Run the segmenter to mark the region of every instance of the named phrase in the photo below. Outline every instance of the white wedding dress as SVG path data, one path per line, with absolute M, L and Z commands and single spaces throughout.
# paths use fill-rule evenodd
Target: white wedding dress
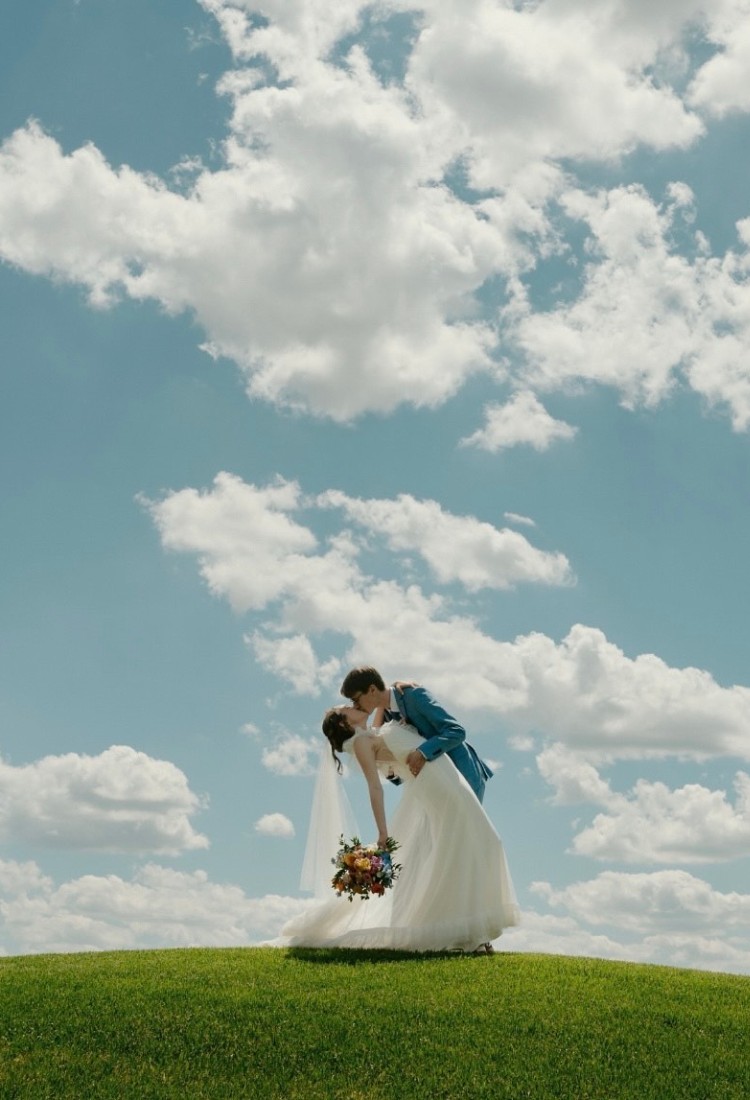
M 398 880 L 384 896 L 350 901 L 334 895 L 289 921 L 282 930 L 282 942 L 288 946 L 397 949 L 419 951 L 458 949 L 470 950 L 499 936 L 503 928 L 519 923 L 519 911 L 500 838 L 471 788 L 446 754 L 426 764 L 414 779 L 405 763 L 407 755 L 423 741 L 413 727 L 390 721 L 379 731 L 397 762 L 377 765 L 383 773 L 391 769 L 403 780 L 401 800 L 389 823 L 389 831 L 400 846 L 393 859 L 403 867 Z M 344 744 L 344 751 L 352 753 L 356 734 Z

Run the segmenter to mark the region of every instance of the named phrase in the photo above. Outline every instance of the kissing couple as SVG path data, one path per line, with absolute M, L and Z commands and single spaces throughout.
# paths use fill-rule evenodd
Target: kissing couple
M 398 682 L 389 687 L 375 668 L 362 666 L 347 673 L 340 692 L 350 703 L 327 710 L 321 725 L 328 745 L 323 751 L 311 815 L 302 884 L 329 898 L 289 921 L 282 930 L 282 941 L 288 946 L 397 949 L 413 951 L 457 950 L 493 954 L 492 941 L 506 928 L 519 923 L 519 911 L 501 839 L 482 806 L 485 784 L 493 773 L 466 741 L 465 729 L 421 685 Z M 347 827 L 347 803 L 341 776 L 341 753 L 353 759 L 367 784 L 379 848 L 392 836 L 399 845 L 400 876 L 386 895 L 373 900 L 348 904 L 330 894 L 331 860 Z M 402 792 L 389 826 L 386 815 L 383 779 L 400 784 Z

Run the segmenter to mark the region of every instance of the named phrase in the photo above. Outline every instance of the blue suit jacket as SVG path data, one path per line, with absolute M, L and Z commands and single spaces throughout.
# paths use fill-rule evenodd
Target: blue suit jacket
M 431 694 L 421 687 L 406 687 L 401 691 L 394 687 L 393 691 L 401 713 L 407 722 L 415 727 L 424 740 L 420 750 L 429 762 L 446 752 L 464 777 L 481 802 L 483 798 L 486 780 L 494 774 L 466 740 L 466 732 L 462 726 L 438 704 Z

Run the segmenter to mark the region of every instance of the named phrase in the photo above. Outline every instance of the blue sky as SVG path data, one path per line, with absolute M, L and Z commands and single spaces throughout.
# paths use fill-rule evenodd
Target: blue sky
M 3 952 L 263 942 L 306 902 L 298 887 L 321 715 L 351 663 L 376 663 L 388 678 L 417 678 L 464 720 L 477 749 L 498 765 L 485 805 L 504 839 L 525 920 L 501 940 L 508 950 L 551 951 L 750 972 L 750 682 L 747 675 L 750 263 L 748 17 L 740 0 L 645 7 L 633 0 L 603 4 L 399 3 L 183 3 L 9 3 L 0 16 L 0 274 L 3 356 L 0 439 L 3 514 L 0 873 Z M 366 833 L 367 807 L 353 775 L 346 782 Z

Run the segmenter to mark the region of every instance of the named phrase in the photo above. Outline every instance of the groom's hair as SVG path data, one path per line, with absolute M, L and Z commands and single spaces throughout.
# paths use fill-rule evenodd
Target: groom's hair
M 340 691 L 344 697 L 352 699 L 357 695 L 365 692 L 373 685 L 379 690 L 385 690 L 385 684 L 383 678 L 375 668 L 368 666 L 351 669 L 342 683 Z

